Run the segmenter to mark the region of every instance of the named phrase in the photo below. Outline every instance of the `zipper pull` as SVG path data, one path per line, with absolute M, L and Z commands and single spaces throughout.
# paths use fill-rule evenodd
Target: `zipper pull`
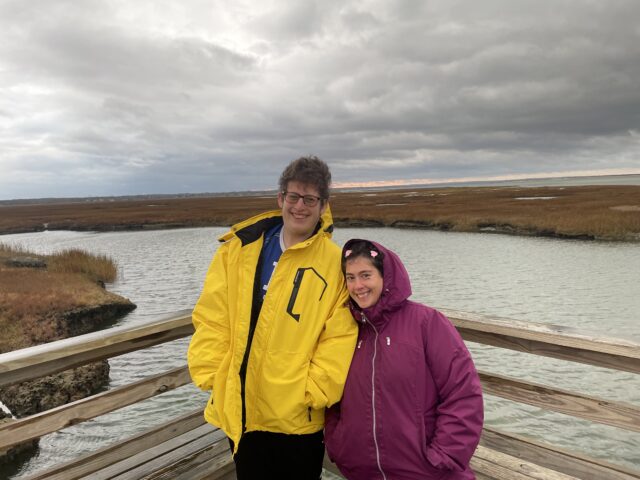
M 391 342 L 391 340 L 389 336 L 386 337 L 386 342 L 387 346 L 390 346 Z
M 360 349 L 362 344 L 362 340 L 359 340 L 357 345 L 357 349 Z

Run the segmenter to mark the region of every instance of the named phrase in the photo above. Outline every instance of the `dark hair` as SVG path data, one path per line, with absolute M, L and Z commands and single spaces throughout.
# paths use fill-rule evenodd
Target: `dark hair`
M 360 257 L 369 259 L 373 265 L 379 272 L 381 276 L 384 276 L 383 271 L 383 264 L 384 254 L 370 242 L 366 240 L 356 240 L 347 243 L 346 247 L 349 247 L 344 252 L 341 261 L 341 265 L 343 274 L 346 274 L 346 267 L 347 261 Z M 370 253 L 375 251 L 376 255 Z
M 317 188 L 323 203 L 327 201 L 329 197 L 329 189 L 331 182 L 331 174 L 329 168 L 325 162 L 315 156 L 309 156 L 307 157 L 301 157 L 291 162 L 282 173 L 279 180 L 279 187 L 281 192 L 286 190 L 289 182 L 294 181 L 314 186 Z

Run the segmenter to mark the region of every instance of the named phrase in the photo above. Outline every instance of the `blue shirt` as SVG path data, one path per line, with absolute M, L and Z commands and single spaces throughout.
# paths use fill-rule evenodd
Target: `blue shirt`
M 261 271 L 262 299 L 264 300 L 270 281 L 278 261 L 283 251 L 283 244 L 281 240 L 281 233 L 283 225 L 279 224 L 269 230 L 265 234 L 262 250 L 262 265 Z

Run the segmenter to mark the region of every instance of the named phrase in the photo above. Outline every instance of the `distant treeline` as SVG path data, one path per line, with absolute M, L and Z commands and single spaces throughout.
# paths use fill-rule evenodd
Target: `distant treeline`
M 267 191 L 255 191 L 221 192 L 189 193 L 167 194 L 146 194 L 134 195 L 112 196 L 88 197 L 58 197 L 26 199 L 20 199 L 0 200 L 0 206 L 5 205 L 27 205 L 50 204 L 96 203 L 123 201 L 147 200 L 160 199 L 199 198 L 234 197 L 239 197 L 269 195 L 275 195 L 276 190 L 269 190 Z

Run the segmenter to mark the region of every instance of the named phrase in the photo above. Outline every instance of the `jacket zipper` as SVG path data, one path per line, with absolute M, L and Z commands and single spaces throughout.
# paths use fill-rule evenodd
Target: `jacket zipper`
M 374 325 L 370 322 L 362 312 L 362 320 L 371 326 L 375 334 L 375 336 L 373 344 L 374 348 L 372 360 L 372 397 L 373 425 L 373 436 L 376 454 L 376 459 L 378 468 L 382 476 L 383 480 L 387 480 L 386 474 L 382 468 L 380 458 L 380 453 L 377 438 L 376 410 L 375 397 L 375 372 L 376 374 L 375 362 L 377 351 L 378 332 Z
M 260 279 L 261 275 L 263 256 L 263 252 L 261 249 L 258 259 L 254 276 L 253 292 L 252 297 L 250 324 L 246 346 L 239 372 L 241 392 L 241 430 L 244 435 L 246 428 L 246 400 L 245 396 L 246 390 L 246 378 L 248 367 L 248 362 L 252 345 L 253 338 L 262 306 L 261 285 Z

